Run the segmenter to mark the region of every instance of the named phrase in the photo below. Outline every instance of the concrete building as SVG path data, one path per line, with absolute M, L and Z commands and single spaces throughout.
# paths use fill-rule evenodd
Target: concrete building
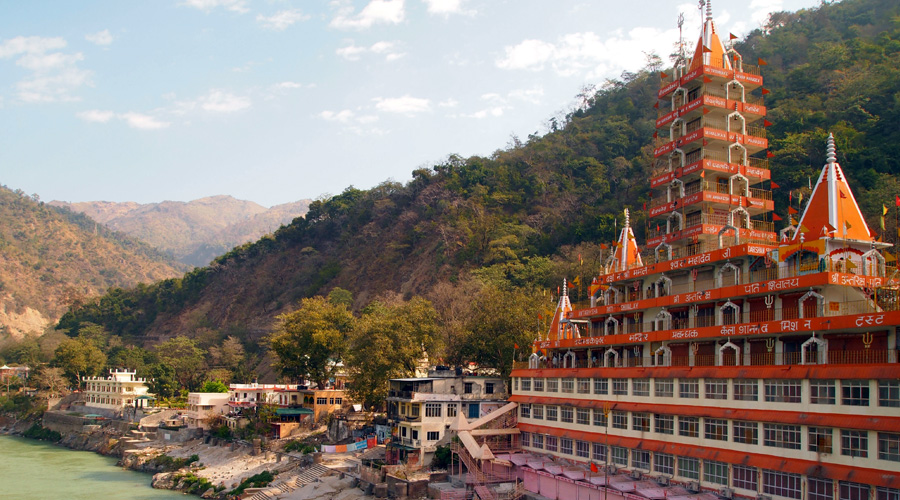
M 125 369 L 121 370 L 110 370 L 108 377 L 83 377 L 84 389 L 84 406 L 119 412 L 126 407 L 140 407 L 144 405 L 144 399 L 138 400 L 142 396 L 148 396 L 148 388 L 146 384 L 146 379 L 136 377 L 136 372 Z
M 504 406 L 508 395 L 501 377 L 467 375 L 448 369 L 430 370 L 428 377 L 391 379 L 388 399 L 388 419 L 393 427 L 389 451 L 393 460 L 413 462 L 424 464 L 430 463 L 438 444 L 447 444 L 454 432 L 450 430 L 451 424 L 458 421 L 460 416 L 468 420 L 476 420 Z
M 220 415 L 224 415 L 229 412 L 228 404 L 230 400 L 230 393 L 208 393 L 192 392 L 188 394 L 188 408 L 185 414 L 187 420 L 187 424 L 191 427 L 198 427 L 204 429 L 208 429 L 208 420 L 212 417 Z

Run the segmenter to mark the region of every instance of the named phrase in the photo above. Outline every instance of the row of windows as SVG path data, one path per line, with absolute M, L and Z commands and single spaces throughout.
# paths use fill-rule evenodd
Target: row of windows
M 609 426 L 615 429 L 649 432 L 666 435 L 677 435 L 692 438 L 699 438 L 755 445 L 778 448 L 801 450 L 803 446 L 803 426 L 797 425 L 721 419 L 706 417 L 682 416 L 613 410 L 609 412 Z M 603 410 L 579 407 L 532 404 L 520 404 L 519 417 L 523 418 L 589 425 L 607 428 L 607 419 Z M 869 431 L 840 429 L 840 455 L 869 458 Z M 807 451 L 830 454 L 834 453 L 833 438 L 836 429 L 810 426 L 806 428 L 807 437 Z M 877 459 L 900 462 L 900 434 L 870 431 L 876 435 Z
M 711 460 L 701 460 L 696 458 L 615 446 L 607 446 L 603 444 L 541 434 L 521 433 L 521 442 L 524 447 L 586 459 L 603 464 L 610 463 L 618 466 L 662 474 L 687 480 L 702 481 L 707 484 L 737 488 L 794 499 L 801 500 L 803 491 L 803 477 L 799 474 L 765 469 Z M 870 500 L 871 487 L 865 484 L 841 481 L 838 485 L 838 494 L 836 499 L 832 480 L 809 477 L 806 500 Z M 900 500 L 900 489 L 877 487 L 875 491 L 875 500 Z
M 409 416 L 414 418 L 419 417 L 421 404 L 409 403 L 399 403 L 398 408 L 400 415 Z M 425 403 L 424 406 L 425 417 L 443 417 L 444 411 L 442 403 Z M 456 417 L 459 407 L 459 403 L 448 403 L 446 406 L 446 417 Z
M 729 398 L 729 388 L 732 400 L 743 401 L 758 401 L 790 403 L 803 403 L 802 380 L 786 379 L 763 380 L 761 385 L 759 379 L 735 379 L 731 381 L 724 379 L 679 379 L 653 379 L 652 397 L 677 397 L 697 400 L 702 392 L 706 399 L 724 400 Z M 515 391 L 576 393 L 581 394 L 611 395 L 623 396 L 651 397 L 651 379 L 602 378 L 513 378 L 513 386 Z M 869 406 L 871 387 L 870 380 L 809 380 L 809 404 L 833 405 L 837 403 L 850 406 Z M 900 380 L 886 380 L 877 383 L 878 407 L 900 407 Z

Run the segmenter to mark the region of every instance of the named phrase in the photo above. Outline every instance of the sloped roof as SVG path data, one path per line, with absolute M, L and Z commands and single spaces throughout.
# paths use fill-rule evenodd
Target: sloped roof
M 627 209 L 625 209 L 625 225 L 620 233 L 613 256 L 614 267 L 613 271 L 618 272 L 624 271 L 635 267 L 639 267 L 643 266 L 641 257 L 630 222 L 629 214 Z
M 804 240 L 808 241 L 830 236 L 842 239 L 872 242 L 873 238 L 842 170 L 836 159 L 836 152 L 833 135 L 829 134 L 827 145 L 827 162 L 823 168 L 807 205 L 799 221 L 798 228 L 792 242 L 799 241 L 800 235 L 804 233 Z
M 716 31 L 712 18 L 711 3 L 707 0 L 706 5 L 706 17 L 700 37 L 694 51 L 689 70 L 693 70 L 703 65 L 714 65 L 718 67 L 723 67 L 727 69 L 732 69 L 731 62 L 726 56 L 725 48 Z
M 563 284 L 562 291 L 559 298 L 558 304 L 548 330 L 548 339 L 558 339 L 560 328 L 560 321 L 568 317 L 568 315 L 573 309 L 567 293 L 567 280 L 564 279 Z

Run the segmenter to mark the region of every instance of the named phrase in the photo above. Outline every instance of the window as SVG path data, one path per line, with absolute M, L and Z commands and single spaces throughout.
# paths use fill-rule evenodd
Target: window
M 530 447 L 531 445 L 531 434 L 526 432 L 521 432 L 520 435 L 520 440 L 521 446 L 526 447 Z
M 592 452 L 591 456 L 592 460 L 606 463 L 607 459 L 606 454 L 606 449 L 605 445 L 598 443 L 592 443 Z
M 764 446 L 792 449 L 800 449 L 800 444 L 801 440 L 800 433 L 800 426 L 779 424 L 764 423 Z
M 758 388 L 759 384 L 757 379 L 748 379 L 744 380 L 740 379 L 734 379 L 734 399 L 742 401 L 758 401 Z
M 900 381 L 894 380 L 890 381 L 879 381 L 879 406 L 886 407 L 900 407 Z
M 758 445 L 758 422 L 734 421 L 732 425 L 733 431 L 733 442 L 740 443 L 749 444 Z
M 868 454 L 868 432 L 860 430 L 841 430 L 841 454 L 846 456 L 867 458 Z
M 546 381 L 547 392 L 558 392 L 559 379 L 557 378 L 547 378 Z
M 801 403 L 801 380 L 787 380 L 777 379 L 775 380 L 767 380 L 764 382 L 765 396 L 765 401 L 770 402 Z
M 682 398 L 699 398 L 699 380 L 679 380 L 679 396 Z
M 406 427 L 401 427 L 400 429 L 401 437 L 406 437 L 407 435 L 408 428 Z
M 514 391 L 518 391 L 519 387 L 519 378 L 513 378 L 513 389 Z
M 577 392 L 580 394 L 590 394 L 591 390 L 591 379 L 587 378 L 579 378 L 577 381 Z
M 440 438 L 440 432 L 438 431 L 428 431 L 426 435 L 426 439 L 429 441 L 438 441 Z
M 705 396 L 707 399 L 724 400 L 728 398 L 728 380 L 722 380 L 714 379 L 705 381 Z
M 899 462 L 900 462 L 900 434 L 883 433 L 879 432 L 878 435 L 878 459 Z
M 810 404 L 835 404 L 835 399 L 836 393 L 834 380 L 810 380 Z
M 613 379 L 612 384 L 613 382 L 613 395 L 628 395 L 628 379 Z
M 869 500 L 869 485 L 863 484 L 845 481 L 839 481 L 839 500 Z
M 327 398 L 322 397 L 318 397 L 317 399 L 316 397 L 316 404 L 319 405 L 326 405 L 327 403 Z
M 425 403 L 425 417 L 442 417 L 441 405 L 440 403 Z
M 666 453 L 655 453 L 654 458 L 654 471 L 663 474 L 674 475 L 674 456 Z
M 545 449 L 550 452 L 556 452 L 558 448 L 558 441 L 557 437 L 548 435 L 545 438 Z
M 558 412 L 558 407 L 554 405 L 547 405 L 545 408 L 546 420 L 551 421 L 556 421 L 559 419 L 557 418 Z
M 471 394 L 473 391 L 473 383 L 471 382 L 464 382 L 464 393 L 467 394 Z
M 650 467 L 650 451 L 638 450 L 635 449 L 631 451 L 632 457 L 632 467 L 649 471 Z
M 415 430 L 411 430 L 411 438 L 415 440 L 419 439 L 419 431 L 414 429 Z
M 335 398 L 334 401 L 335 404 L 338 405 L 342 405 L 342 398 Z
M 900 500 L 900 489 L 883 487 L 877 487 L 875 500 Z
M 657 414 L 654 416 L 655 424 L 655 432 L 663 434 L 667 434 L 671 435 L 674 434 L 674 416 L 670 415 L 663 415 Z
M 544 405 L 534 404 L 532 407 L 532 418 L 537 419 L 539 420 L 544 418 Z
M 560 446 L 560 453 L 569 455 L 573 454 L 573 440 L 568 438 L 562 438 L 559 440 Z
M 723 419 L 704 418 L 704 437 L 707 439 L 728 441 L 728 421 Z
M 532 383 L 531 379 L 529 378 L 522 378 L 520 382 L 520 386 L 522 391 L 531 391 Z
M 542 392 L 544 391 L 545 383 L 545 379 L 541 378 L 534 378 L 533 381 L 534 389 L 532 389 L 536 392 Z
M 623 447 L 615 446 L 611 446 L 611 463 L 624 467 L 628 467 L 628 449 Z
M 628 429 L 627 417 L 627 413 L 623 411 L 612 411 L 612 427 L 618 429 Z
M 531 438 L 532 442 L 532 447 L 534 448 L 543 449 L 544 447 L 544 439 L 543 441 L 544 436 L 541 434 L 532 434 Z
M 733 485 L 736 488 L 741 488 L 753 491 L 757 491 L 757 469 L 754 467 L 750 467 L 738 465 L 732 465 Z
M 644 432 L 650 432 L 650 413 L 645 413 L 633 412 L 632 415 L 632 430 Z
M 418 417 L 420 414 L 420 405 L 418 404 L 412 404 L 414 405 L 410 405 L 411 415 L 413 417 Z
M 673 380 L 669 379 L 656 379 L 654 382 L 654 389 L 656 397 L 674 397 L 674 384 Z
M 606 417 L 605 413 L 600 409 L 593 409 L 593 425 L 600 427 L 606 427 L 608 423 Z
M 641 396 L 648 397 L 650 394 L 650 381 L 647 379 L 632 379 L 632 394 L 635 396 Z
M 584 441 L 576 441 L 576 456 L 583 458 L 590 458 L 590 443 Z
M 519 406 L 520 412 L 520 418 L 530 418 L 531 416 L 531 405 L 529 404 L 522 404 Z
M 767 494 L 781 496 L 796 499 L 801 499 L 801 476 L 798 474 L 769 470 L 764 469 L 762 474 L 763 484 L 763 492 Z
M 560 406 L 560 421 L 566 423 L 573 423 L 573 407 L 569 406 Z
M 679 416 L 678 420 L 679 422 L 679 435 L 689 437 L 699 437 L 699 417 L 691 417 Z
M 594 394 L 600 394 L 604 395 L 608 394 L 608 379 L 604 378 L 595 378 L 593 384 L 593 390 Z
M 703 480 L 710 483 L 721 485 L 728 485 L 728 463 L 709 460 L 704 460 L 703 469 Z
M 449 417 L 453 417 L 457 416 L 458 412 L 458 405 L 454 403 L 447 405 L 447 416 Z
M 808 491 L 807 500 L 833 500 L 833 480 L 813 477 L 808 477 Z
M 678 475 L 688 479 L 699 480 L 699 460 L 691 457 L 678 457 Z
M 563 378 L 561 386 L 561 392 L 566 393 L 574 393 L 574 378 Z
M 494 394 L 494 385 L 496 385 L 492 382 L 486 382 L 485 385 L 485 393 L 488 394 Z
M 869 406 L 869 385 L 868 380 L 846 380 L 841 381 L 842 393 L 842 405 L 859 406 Z
M 813 452 L 829 454 L 833 453 L 832 438 L 833 440 L 833 431 L 831 428 L 813 427 L 809 427 L 808 432 L 809 442 L 808 449 Z
M 588 408 L 578 408 L 576 414 L 576 420 L 579 425 L 591 425 L 591 410 Z

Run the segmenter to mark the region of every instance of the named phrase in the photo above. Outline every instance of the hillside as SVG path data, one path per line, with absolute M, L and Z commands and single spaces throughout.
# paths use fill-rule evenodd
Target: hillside
M 182 274 L 183 268 L 150 247 L 107 229 L 85 216 L 39 202 L 20 191 L 13 191 L 0 186 L 0 339 L 9 336 L 16 338 L 30 332 L 42 333 L 47 326 L 57 321 L 71 304 L 79 304 L 105 292 L 112 287 L 130 287 L 142 282 L 146 283 Z
M 145 204 L 97 201 L 72 203 L 52 201 L 51 205 L 62 206 L 84 214 L 114 230 L 127 234 L 169 254 L 189 265 L 200 266 L 208 264 L 213 258 L 226 252 L 236 246 L 258 239 L 306 212 L 309 202 L 305 200 L 276 206 L 269 209 L 250 201 L 245 201 L 222 195 L 185 202 L 166 201 L 158 203 Z
M 387 182 L 369 190 L 350 189 L 328 200 L 310 203 L 308 215 L 256 242 L 239 247 L 183 278 L 135 290 L 119 290 L 69 313 L 59 324 L 71 329 L 84 320 L 104 324 L 110 331 L 149 343 L 202 328 L 241 330 L 251 342 L 271 330 L 274 316 L 295 307 L 298 300 L 338 286 L 353 291 L 357 310 L 383 291 L 396 291 L 405 296 L 424 295 L 439 303 L 435 290 L 472 272 L 511 286 L 555 288 L 563 276 L 596 274 L 601 255 L 600 244 L 612 240 L 624 207 L 630 208 L 639 242 L 647 228 L 642 206 L 648 200 L 651 145 L 661 62 L 605 83 L 596 93 L 583 94 L 583 107 L 568 114 L 563 124 L 552 120 L 548 133 L 531 135 L 488 157 L 463 158 L 453 155 L 431 169 L 418 169 L 406 185 Z M 890 203 L 900 191 L 900 132 L 894 125 L 900 112 L 900 5 L 890 0 L 847 0 L 806 11 L 776 14 L 765 28 L 753 32 L 737 46 L 747 61 L 768 60 L 763 72 L 768 90 L 770 160 L 774 179 L 782 188 L 775 190 L 776 209 L 785 219 L 789 192 L 808 191 L 808 177 L 815 176 L 825 161 L 825 136 L 834 131 L 840 160 L 872 227 L 876 227 L 882 203 Z M 897 234 L 890 219 L 886 235 Z

